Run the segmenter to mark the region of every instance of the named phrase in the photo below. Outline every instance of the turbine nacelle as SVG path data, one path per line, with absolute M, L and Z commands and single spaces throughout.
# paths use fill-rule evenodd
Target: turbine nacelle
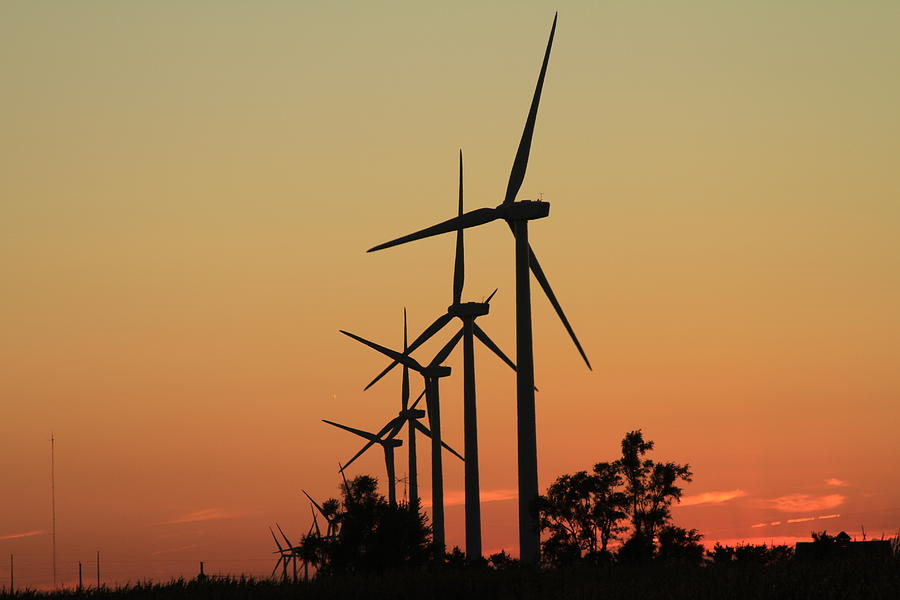
M 519 220 L 523 221 L 534 220 L 547 217 L 549 216 L 550 204 L 541 200 L 522 200 L 513 202 L 506 202 L 500 205 L 495 209 L 500 216 L 508 221 L 514 221 Z
M 463 303 L 456 303 L 448 307 L 447 314 L 463 319 L 470 318 L 475 318 L 489 314 L 490 307 L 489 303 L 469 302 Z
M 399 412 L 398 417 L 404 419 L 411 418 L 416 419 L 420 419 L 426 417 L 426 412 L 421 409 L 408 409 Z
M 451 374 L 451 367 L 439 365 L 430 365 L 423 368 L 420 372 L 422 376 L 428 379 L 436 379 L 446 377 Z

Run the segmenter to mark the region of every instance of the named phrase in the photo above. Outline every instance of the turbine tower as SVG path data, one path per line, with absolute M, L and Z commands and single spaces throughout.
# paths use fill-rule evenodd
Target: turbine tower
M 438 224 L 371 248 L 369 252 L 375 251 L 433 236 L 485 224 L 500 219 L 505 220 L 513 233 L 515 242 L 517 383 L 518 490 L 520 559 L 525 563 L 536 564 L 540 557 L 540 535 L 537 515 L 533 513 L 533 503 L 538 495 L 538 490 L 532 320 L 529 270 L 533 273 L 556 312 L 589 369 L 590 364 L 585 353 L 561 307 L 528 241 L 528 221 L 549 216 L 549 203 L 532 200 L 515 201 L 526 172 L 537 113 L 553 41 L 557 20 L 555 15 L 532 101 L 511 171 L 503 203 L 496 207 L 476 209 Z
M 404 345 L 404 355 L 412 352 L 451 322 L 454 317 L 462 322 L 464 393 L 464 448 L 467 459 L 465 465 L 465 513 L 466 553 L 469 560 L 480 558 L 482 554 L 478 449 L 476 387 L 474 349 L 475 338 L 515 371 L 515 365 L 474 321 L 479 317 L 489 314 L 490 302 L 496 290 L 483 302 L 462 302 L 465 272 L 464 233 L 461 227 L 457 232 L 452 291 L 452 303 L 444 314 L 440 316 L 408 346 Z M 463 216 L 463 157 L 460 149 L 459 158 L 459 183 L 458 216 Z M 395 360 L 370 382 L 365 389 L 372 386 L 398 364 Z
M 441 365 L 461 336 L 462 332 L 457 333 L 438 353 L 428 365 L 424 366 L 410 356 L 394 351 L 341 329 L 342 333 L 416 371 L 424 378 L 426 406 L 431 432 L 432 491 L 432 512 L 433 540 L 436 555 L 439 557 L 443 555 L 445 548 L 442 457 L 441 449 L 443 445 L 441 437 L 440 414 L 439 380 L 450 375 L 451 367 Z

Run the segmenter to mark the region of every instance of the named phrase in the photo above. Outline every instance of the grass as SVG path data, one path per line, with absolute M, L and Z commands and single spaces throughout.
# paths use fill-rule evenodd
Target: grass
M 361 600 L 385 599 L 398 600 L 556 599 L 571 598 L 579 600 L 637 599 L 646 600 L 683 598 L 700 599 L 900 598 L 900 564 L 896 561 L 863 563 L 850 561 L 810 563 L 793 561 L 782 565 L 766 567 L 758 565 L 693 566 L 657 565 L 642 566 L 576 567 L 541 571 L 517 568 L 498 571 L 486 569 L 471 570 L 445 569 L 370 575 L 348 575 L 324 578 L 306 583 L 291 584 L 248 578 L 218 578 L 200 582 L 177 580 L 163 584 L 143 583 L 112 589 L 46 592 L 20 591 L 13 595 L 1 594 L 0 598 L 56 598 L 139 599 L 143 598 L 276 599 L 283 598 Z

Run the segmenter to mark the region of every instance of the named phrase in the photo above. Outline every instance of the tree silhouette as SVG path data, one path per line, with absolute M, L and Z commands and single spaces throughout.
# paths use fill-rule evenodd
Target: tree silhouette
M 342 486 L 342 500 L 332 499 L 323 504 L 323 510 L 333 517 L 338 525 L 338 533 L 330 539 L 315 535 L 305 536 L 301 542 L 301 556 L 317 565 L 320 573 L 361 572 L 377 572 L 424 564 L 431 556 L 431 531 L 421 510 L 412 511 L 406 503 L 391 505 L 377 490 L 377 479 L 366 475 L 362 475 L 345 482 Z
M 623 548 L 628 558 L 647 558 L 653 554 L 656 535 L 660 529 L 671 520 L 671 503 L 681 498 L 682 490 L 677 484 L 679 481 L 690 482 L 693 478 L 688 464 L 680 465 L 672 462 L 658 463 L 644 456 L 654 448 L 654 442 L 649 440 L 645 441 L 641 429 L 627 433 L 621 444 L 622 458 L 618 461 L 625 484 L 625 493 L 628 499 L 629 513 L 632 524 L 632 535 Z
M 543 543 L 544 561 L 551 565 L 567 564 L 586 557 L 597 558 L 609 556 L 608 545 L 627 529 L 622 523 L 627 519 L 631 522 L 631 534 L 619 550 L 619 559 L 649 559 L 655 555 L 668 560 L 699 562 L 703 556 L 703 549 L 699 542 L 702 537 L 696 530 L 687 530 L 671 525 L 671 504 L 681 498 L 682 490 L 677 484 L 681 481 L 689 482 L 692 476 L 689 466 L 668 462 L 655 462 L 645 455 L 654 448 L 654 442 L 644 439 L 640 429 L 626 434 L 621 443 L 622 457 L 612 462 L 598 462 L 591 473 L 584 471 L 559 477 L 537 501 L 541 529 L 547 536 Z
M 546 495 L 539 498 L 537 503 L 540 517 L 540 525 L 543 531 L 549 531 L 549 538 L 542 543 L 545 562 L 556 565 L 570 563 L 584 555 L 589 556 L 605 555 L 610 540 L 623 529 L 617 524 L 627 517 L 625 495 L 616 489 L 623 483 L 616 464 L 603 462 L 595 465 L 593 473 L 581 471 L 574 474 L 561 476 L 549 487 Z

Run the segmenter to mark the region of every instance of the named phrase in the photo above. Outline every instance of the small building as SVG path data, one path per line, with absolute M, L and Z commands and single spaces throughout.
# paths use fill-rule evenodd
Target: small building
M 795 558 L 802 560 L 849 559 L 881 560 L 891 557 L 891 542 L 886 540 L 854 541 L 846 532 L 842 531 L 835 536 L 829 536 L 825 532 L 813 535 L 814 541 L 810 542 L 797 542 L 795 548 Z

